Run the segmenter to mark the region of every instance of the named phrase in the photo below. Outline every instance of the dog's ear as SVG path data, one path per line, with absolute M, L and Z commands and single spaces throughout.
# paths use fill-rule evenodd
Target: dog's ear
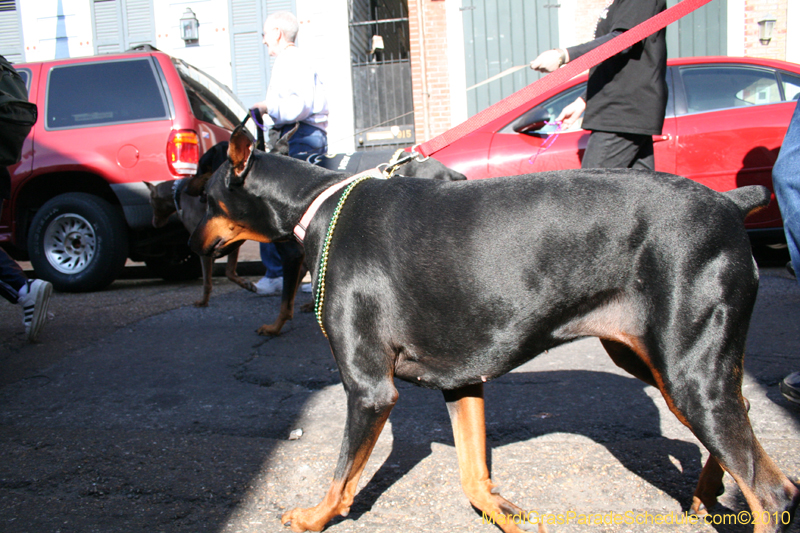
M 242 185 L 252 164 L 252 157 L 254 149 L 254 141 L 250 132 L 240 125 L 233 132 L 229 141 L 228 152 L 228 157 L 231 163 L 231 168 L 225 179 L 226 185 L 228 188 Z
M 207 182 L 213 174 L 212 172 L 207 172 L 202 174 L 196 175 L 190 178 L 183 190 L 187 194 L 190 196 L 197 197 L 202 194 Z
M 289 155 L 289 141 L 299 128 L 299 121 L 294 127 L 283 136 L 275 142 L 269 153 L 276 153 L 282 155 Z
M 143 183 L 146 185 L 149 190 L 151 194 L 156 190 L 156 186 L 151 183 L 144 181 Z

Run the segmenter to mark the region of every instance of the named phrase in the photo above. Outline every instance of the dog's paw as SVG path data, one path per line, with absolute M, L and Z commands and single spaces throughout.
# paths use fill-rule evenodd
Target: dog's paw
M 327 520 L 319 524 L 320 518 L 314 515 L 315 508 L 311 509 L 306 509 L 296 508 L 283 514 L 281 518 L 281 523 L 285 526 L 289 527 L 294 532 L 299 533 L 307 531 L 322 531 Z
M 206 299 L 202 300 L 200 300 L 193 303 L 194 307 L 202 308 L 204 307 L 208 307 L 208 300 Z
M 257 292 L 257 290 L 255 284 L 251 282 L 246 282 L 241 285 L 244 289 L 245 289 L 251 292 Z
M 257 334 L 263 336 L 279 336 L 281 328 L 277 327 L 273 324 L 268 325 L 263 325 L 256 330 Z

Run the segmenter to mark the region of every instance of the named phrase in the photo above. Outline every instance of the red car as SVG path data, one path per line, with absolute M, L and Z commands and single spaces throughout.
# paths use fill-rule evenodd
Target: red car
M 684 176 L 719 191 L 726 191 L 743 185 L 760 184 L 772 189 L 771 172 L 800 93 L 800 65 L 776 60 L 724 57 L 694 57 L 669 60 L 668 68 L 669 97 L 662 135 L 654 136 L 656 170 Z M 554 120 L 565 106 L 583 93 L 587 77 L 583 75 L 517 108 L 435 154 L 437 160 L 473 179 L 579 167 L 589 134 L 580 128 L 580 121 L 568 131 L 556 132 L 556 125 L 545 123 Z M 753 241 L 766 244 L 784 242 L 780 213 L 774 197 L 768 208 L 750 216 L 745 223 Z M 549 136 L 548 147 L 542 147 Z

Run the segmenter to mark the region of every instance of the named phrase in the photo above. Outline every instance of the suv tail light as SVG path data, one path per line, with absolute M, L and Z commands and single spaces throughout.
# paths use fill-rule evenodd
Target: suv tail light
M 199 158 L 199 140 L 196 132 L 189 130 L 185 130 L 175 131 L 171 131 L 167 145 L 167 160 L 169 169 L 173 175 L 182 177 L 194 175 L 197 170 Z

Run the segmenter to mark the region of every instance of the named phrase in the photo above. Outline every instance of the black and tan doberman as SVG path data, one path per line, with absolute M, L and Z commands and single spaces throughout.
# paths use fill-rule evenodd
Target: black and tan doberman
M 281 519 L 295 531 L 320 530 L 336 515 L 348 515 L 361 474 L 398 395 L 394 378 L 443 391 L 452 422 L 463 488 L 472 505 L 492 517 L 523 512 L 496 492 L 486 464 L 483 383 L 502 375 L 548 349 L 584 336 L 597 336 L 616 365 L 660 390 L 669 408 L 698 438 L 712 454 L 700 476 L 692 508 L 699 513 L 715 504 L 725 470 L 736 480 L 754 515 L 775 517 L 796 511 L 800 492 L 769 458 L 754 435 L 741 392 L 746 335 L 758 288 L 758 275 L 742 220 L 748 213 L 767 204 L 770 195 L 764 187 L 746 187 L 720 194 L 688 179 L 665 174 L 627 170 L 571 170 L 476 181 L 443 181 L 402 178 L 365 180 L 352 187 L 343 206 L 338 191 L 323 201 L 305 229 L 305 259 L 318 295 L 324 269 L 324 300 L 320 314 L 349 400 L 345 434 L 332 485 L 319 506 L 288 511 Z M 227 163 L 209 180 L 207 212 L 191 238 L 193 250 L 217 256 L 246 238 L 265 242 L 287 240 L 316 198 L 348 176 L 254 150 L 246 137 L 233 135 Z M 780 531 L 785 525 L 774 521 L 755 526 L 757 532 Z M 501 525 L 506 532 L 521 531 L 512 519 Z M 334 233 L 326 238 L 330 221 L 339 206 Z

